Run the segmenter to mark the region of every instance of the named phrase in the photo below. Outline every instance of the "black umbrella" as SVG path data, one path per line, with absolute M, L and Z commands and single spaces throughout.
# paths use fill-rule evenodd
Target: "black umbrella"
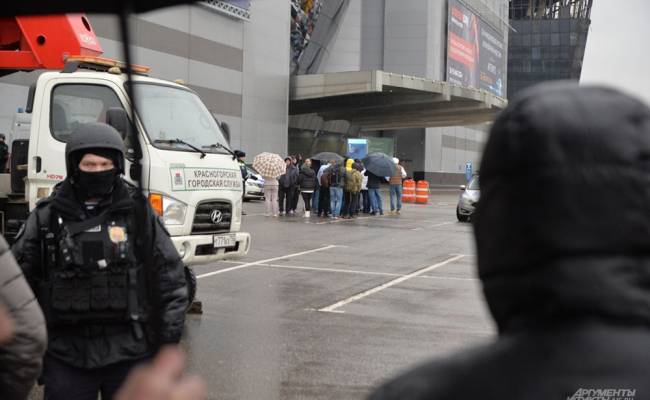
M 333 152 L 321 152 L 312 156 L 311 159 L 316 160 L 318 160 L 325 163 L 333 160 L 339 162 L 343 162 L 344 158 L 338 154 Z
M 376 175 L 382 177 L 389 177 L 394 175 L 396 167 L 394 162 L 392 158 L 387 155 L 383 153 L 376 152 L 368 154 L 362 161 L 364 165 L 367 170 Z

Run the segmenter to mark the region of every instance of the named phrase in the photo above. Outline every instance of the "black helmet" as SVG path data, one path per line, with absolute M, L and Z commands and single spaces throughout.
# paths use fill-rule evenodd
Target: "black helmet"
M 237 158 L 242 158 L 246 156 L 246 153 L 244 151 L 240 150 L 235 150 L 234 153 Z
M 67 175 L 72 175 L 77 169 L 81 156 L 89 152 L 84 150 L 94 149 L 108 151 L 115 156 L 113 159 L 119 172 L 124 174 L 124 146 L 123 141 L 118 131 L 108 124 L 102 123 L 85 123 L 79 125 L 72 133 L 68 139 L 65 150 L 66 164 Z

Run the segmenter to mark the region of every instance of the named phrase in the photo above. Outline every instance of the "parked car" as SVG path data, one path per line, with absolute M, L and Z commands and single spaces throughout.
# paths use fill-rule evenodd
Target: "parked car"
M 461 185 L 459 190 L 462 190 L 457 206 L 456 213 L 458 221 L 463 222 L 468 222 L 474 212 L 480 196 L 479 179 L 479 175 L 474 175 L 467 185 Z
M 264 180 L 262 176 L 255 170 L 250 166 L 247 165 L 248 173 L 258 179 L 252 179 L 250 178 L 246 180 L 245 192 L 244 196 L 244 200 L 260 200 L 264 198 Z

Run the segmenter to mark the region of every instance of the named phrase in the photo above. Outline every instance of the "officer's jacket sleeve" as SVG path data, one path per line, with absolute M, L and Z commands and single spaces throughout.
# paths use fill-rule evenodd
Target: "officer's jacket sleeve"
M 17 264 L 4 239 L 0 235 L 0 302 L 8 310 L 14 325 L 14 334 L 10 341 L 0 344 L 0 398 L 4 400 L 26 399 L 41 370 L 43 356 L 46 348 L 47 340 L 45 321 L 39 305 L 22 272 Z
M 150 214 L 154 220 L 153 224 L 154 242 L 153 263 L 156 268 L 157 286 L 158 319 L 159 330 L 158 335 L 159 345 L 170 343 L 179 343 L 185 319 L 185 314 L 188 304 L 188 296 L 183 264 L 179 254 L 172 242 L 162 222 L 150 210 Z
M 42 273 L 41 258 L 41 243 L 39 235 L 38 209 L 35 209 L 28 217 L 24 225 L 17 236 L 16 240 L 12 246 L 11 250 L 15 258 L 22 270 L 31 288 L 35 291 L 37 287 L 37 282 L 41 277 Z

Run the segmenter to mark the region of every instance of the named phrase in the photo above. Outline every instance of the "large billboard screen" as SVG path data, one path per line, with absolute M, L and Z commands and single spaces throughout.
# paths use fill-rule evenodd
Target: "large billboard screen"
M 485 90 L 501 97 L 506 97 L 506 74 L 507 52 L 502 35 L 495 29 L 479 18 L 474 12 L 469 9 L 458 0 L 449 0 L 448 24 L 447 59 L 447 81 L 456 84 L 468 87 Z
M 363 159 L 368 153 L 368 140 L 364 138 L 347 138 L 347 157 L 354 159 Z

